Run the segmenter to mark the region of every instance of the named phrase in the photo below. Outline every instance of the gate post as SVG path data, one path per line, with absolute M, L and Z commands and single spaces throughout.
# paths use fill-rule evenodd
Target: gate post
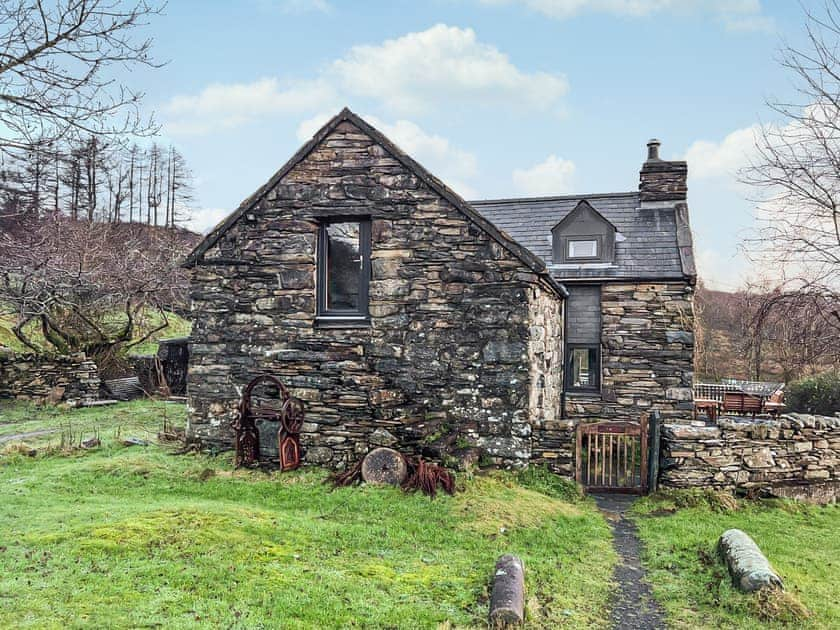
M 649 477 L 647 486 L 649 492 L 656 492 L 658 489 L 658 482 L 661 441 L 661 415 L 658 410 L 654 410 L 650 415 L 650 423 L 649 432 L 650 440 L 648 448 L 649 464 Z

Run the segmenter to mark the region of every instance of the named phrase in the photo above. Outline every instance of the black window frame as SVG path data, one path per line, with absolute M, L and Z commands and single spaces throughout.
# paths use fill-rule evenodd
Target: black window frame
M 566 391 L 570 392 L 591 393 L 598 393 L 601 389 L 601 349 L 600 344 L 571 343 L 566 346 L 566 358 L 565 365 L 566 369 L 565 378 Z M 582 386 L 574 386 L 572 380 L 572 360 L 573 354 L 576 349 L 594 350 L 595 356 L 594 385 L 581 387 Z
M 371 277 L 371 217 L 347 216 L 334 216 L 319 220 L 316 260 L 316 324 L 320 327 L 349 327 L 369 325 L 370 320 L 369 307 L 369 285 Z M 359 223 L 359 253 L 362 259 L 359 271 L 359 309 L 327 309 L 327 302 L 328 285 L 326 276 L 327 270 L 327 226 L 336 223 Z

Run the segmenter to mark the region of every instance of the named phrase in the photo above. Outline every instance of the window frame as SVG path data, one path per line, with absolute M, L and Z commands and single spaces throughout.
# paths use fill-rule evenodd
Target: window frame
M 369 324 L 370 319 L 369 308 L 369 285 L 371 277 L 371 217 L 347 216 L 335 216 L 318 220 L 318 229 L 316 263 L 316 325 L 323 327 L 339 327 Z M 327 309 L 328 293 L 327 270 L 328 266 L 327 227 L 337 223 L 355 223 L 359 225 L 359 254 L 362 260 L 359 271 L 359 309 Z
M 591 393 L 598 393 L 601 389 L 601 351 L 600 344 L 571 343 L 567 344 L 565 365 L 566 369 L 565 379 L 566 391 L 570 392 Z M 594 372 L 594 384 L 590 386 L 574 386 L 572 379 L 572 357 L 576 349 L 594 350 L 596 368 Z
M 604 261 L 603 235 L 564 235 L 563 257 L 564 261 Z M 596 246 L 596 254 L 593 256 L 571 256 L 571 244 L 574 242 L 581 242 L 583 241 L 594 241 Z

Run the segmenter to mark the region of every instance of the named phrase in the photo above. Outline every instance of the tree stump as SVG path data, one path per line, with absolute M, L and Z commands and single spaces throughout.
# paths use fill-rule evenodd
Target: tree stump
M 405 479 L 407 475 L 407 465 L 401 454 L 393 449 L 383 447 L 372 450 L 363 460 L 361 472 L 364 481 L 373 484 L 381 484 L 400 485 Z
M 524 603 L 525 599 L 524 586 L 524 565 L 518 557 L 508 554 L 499 557 L 496 564 L 490 601 L 490 611 L 489 618 L 491 627 L 496 628 L 522 624 L 524 620 Z

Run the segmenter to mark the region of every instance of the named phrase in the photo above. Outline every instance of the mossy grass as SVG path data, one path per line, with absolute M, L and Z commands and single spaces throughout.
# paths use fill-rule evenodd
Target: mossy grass
M 677 628 L 835 628 L 840 627 L 840 600 L 837 589 L 840 578 L 840 506 L 817 507 L 786 500 L 735 500 L 732 496 L 708 491 L 672 491 L 637 501 L 632 513 L 644 546 L 643 558 L 656 598 L 665 609 L 670 623 Z M 753 538 L 785 582 L 786 590 L 744 594 L 733 586 L 726 567 L 717 552 L 717 540 L 729 528 L 740 528 Z
M 527 567 L 528 627 L 605 627 L 614 556 L 607 525 L 589 500 L 568 500 L 521 482 L 517 473 L 480 474 L 460 481 L 460 493 L 431 499 L 390 488 L 364 486 L 332 490 L 323 482 L 327 472 L 311 468 L 285 473 L 233 469 L 230 455 L 177 454 L 161 445 L 123 447 L 120 438 L 132 435 L 152 440 L 166 412 L 169 425 L 183 423 L 183 408 L 150 401 L 98 409 L 59 411 L 19 405 L 0 409 L 0 430 L 21 432 L 70 422 L 82 438 L 96 430 L 103 444 L 95 450 L 48 450 L 45 440 L 36 458 L 16 451 L 0 457 L 0 627 L 333 628 L 357 627 L 388 628 L 484 627 L 491 574 L 496 558 L 507 551 L 522 556 Z

